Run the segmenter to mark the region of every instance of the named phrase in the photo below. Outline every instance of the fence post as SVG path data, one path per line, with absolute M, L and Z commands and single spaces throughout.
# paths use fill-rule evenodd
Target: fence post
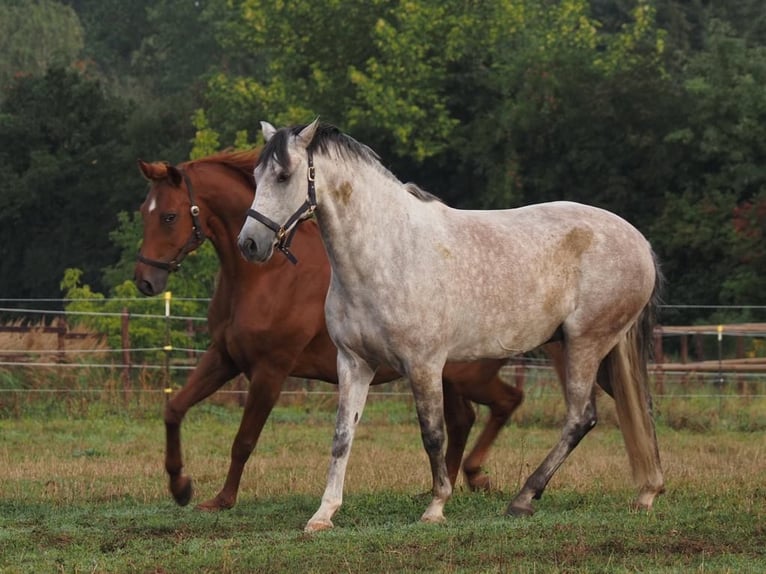
M 164 292 L 165 312 L 165 344 L 163 348 L 164 354 L 164 391 L 166 402 L 168 401 L 172 392 L 169 363 L 171 353 L 173 349 L 171 341 L 170 324 L 170 310 L 172 294 L 169 290 Z
M 724 326 L 720 324 L 717 327 L 717 343 L 718 365 L 718 376 L 716 380 L 716 384 L 719 388 L 722 387 L 725 381 L 723 374 L 722 365 L 722 345 Z
M 664 394 L 664 372 L 661 366 L 664 362 L 663 337 L 662 325 L 659 325 L 655 327 L 653 335 L 654 335 L 653 347 L 654 353 L 654 360 L 656 368 L 654 369 L 655 375 L 655 392 L 659 394 Z
M 67 323 L 63 316 L 59 316 L 56 320 L 57 349 L 58 353 L 57 356 L 57 362 L 61 363 L 65 362 L 65 337 L 68 327 Z
M 121 315 L 121 344 L 123 351 L 123 355 L 122 359 L 123 365 L 122 373 L 124 397 L 128 402 L 132 385 L 131 382 L 131 356 L 130 347 L 129 324 L 130 313 L 127 307 L 123 307 Z
M 737 384 L 738 394 L 743 396 L 747 394 L 747 388 L 745 382 L 747 375 L 743 376 L 743 373 L 737 373 Z M 736 339 L 736 359 L 742 359 L 745 357 L 744 344 L 744 338 L 742 335 L 738 335 Z

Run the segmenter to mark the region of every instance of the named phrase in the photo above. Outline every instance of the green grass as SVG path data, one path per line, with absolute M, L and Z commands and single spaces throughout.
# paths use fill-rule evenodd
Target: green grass
M 1 503 L 3 526 L 2 541 L 4 572 L 41 572 L 61 570 L 69 572 L 386 572 L 424 571 L 457 572 L 530 572 L 709 571 L 758 572 L 765 565 L 763 511 L 744 511 L 736 496 L 711 501 L 692 493 L 670 496 L 654 514 L 627 514 L 622 495 L 590 496 L 567 492 L 552 493 L 544 509 L 525 521 L 498 516 L 506 500 L 501 495 L 459 495 L 449 505 L 449 523 L 437 527 L 416 522 L 424 504 L 418 497 L 390 493 L 350 495 L 333 531 L 308 536 L 300 531 L 304 519 L 315 508 L 316 498 L 304 495 L 244 502 L 229 512 L 211 515 L 174 507 L 169 502 L 148 504 L 129 500 L 65 505 Z
M 766 443 L 762 434 L 722 429 L 703 433 L 660 426 L 659 435 L 668 488 L 651 513 L 633 513 L 628 508 L 633 492 L 618 430 L 607 424 L 593 430 L 557 474 L 530 519 L 513 519 L 503 516 L 506 505 L 521 482 L 555 442 L 559 429 L 511 426 L 501 435 L 487 465 L 497 489 L 489 494 L 469 494 L 461 484 L 446 508 L 446 525 L 420 525 L 430 479 L 413 414 L 397 400 L 372 403 L 358 431 L 347 476 L 345 502 L 334 519 L 336 529 L 310 536 L 301 528 L 316 509 L 323 490 L 333 426 L 333 408 L 279 407 L 269 422 L 245 473 L 238 503 L 231 511 L 210 514 L 176 506 L 167 493 L 163 467 L 164 431 L 157 403 L 140 417 L 99 413 L 73 416 L 29 416 L 0 420 L 0 573 L 9 572 L 519 572 L 758 572 L 766 570 Z M 229 448 L 241 410 L 210 404 L 191 411 L 183 429 L 185 463 L 195 482 L 196 502 L 215 494 L 225 478 Z

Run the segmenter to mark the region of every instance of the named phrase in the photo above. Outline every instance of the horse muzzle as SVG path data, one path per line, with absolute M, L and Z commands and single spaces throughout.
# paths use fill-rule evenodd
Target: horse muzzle
M 268 261 L 273 253 L 274 241 L 258 240 L 250 235 L 240 235 L 238 239 L 238 247 L 243 257 L 248 261 L 252 263 L 262 263 Z
M 154 296 L 165 290 L 167 283 L 169 272 L 163 270 L 150 267 L 143 264 L 139 263 L 134 272 L 134 282 L 139 291 L 144 295 L 149 296 Z

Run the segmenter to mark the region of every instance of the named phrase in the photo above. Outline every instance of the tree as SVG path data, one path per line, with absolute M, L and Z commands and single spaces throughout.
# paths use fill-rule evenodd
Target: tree
M 766 267 L 766 188 L 753 198 L 738 205 L 733 214 L 734 242 L 731 255 L 735 258 L 736 266 L 724 282 L 721 291 L 721 299 L 723 303 L 734 304 L 745 302 L 756 305 L 765 305 L 766 281 L 763 271 Z M 740 318 L 752 320 L 752 313 L 746 310 Z
M 583 111 L 588 114 L 578 127 L 586 141 L 596 119 L 590 93 L 601 91 L 604 102 L 626 94 L 620 87 L 627 77 L 633 86 L 652 85 L 654 90 L 639 105 L 647 105 L 664 87 L 659 59 L 663 42 L 648 5 L 639 4 L 619 31 L 602 35 L 584 0 L 545 4 L 531 0 L 519 2 L 465 2 L 457 0 L 378 1 L 362 5 L 352 1 L 336 0 L 319 12 L 305 2 L 271 3 L 254 0 L 235 2 L 241 13 L 228 22 L 222 40 L 229 62 L 249 61 L 249 66 L 231 66 L 242 74 L 222 72 L 211 79 L 206 111 L 213 127 L 229 142 L 235 129 L 255 129 L 262 118 L 280 125 L 310 120 L 318 114 L 372 146 L 402 179 L 412 179 L 457 205 L 507 207 L 570 189 L 568 169 L 553 173 L 550 166 L 566 162 L 570 144 L 566 135 Z M 611 150 L 622 135 L 614 129 L 589 149 L 575 149 L 580 158 L 576 171 L 584 188 L 572 194 L 585 200 L 596 189 L 611 197 L 608 187 L 584 175 L 612 158 L 581 158 L 592 148 L 595 154 Z M 661 141 L 664 134 L 638 134 L 621 151 L 629 158 L 639 145 L 649 155 L 653 141 Z M 627 104 L 620 109 L 611 126 L 634 116 L 645 118 L 651 111 Z M 631 180 L 620 185 L 630 189 Z
M 40 76 L 51 66 L 67 66 L 77 59 L 84 47 L 83 30 L 77 15 L 71 8 L 52 0 L 35 0 L 31 2 L 5 0 L 0 6 L 0 90 L 0 99 L 4 98 L 15 77 Z
M 135 175 L 135 153 L 123 128 L 131 109 L 125 102 L 105 95 L 100 84 L 75 71 L 58 68 L 51 70 L 41 77 L 24 78 L 12 89 L 0 107 L 0 243 L 4 249 L 0 261 L 0 291 L 7 297 L 54 297 L 58 295 L 59 279 L 66 267 L 81 267 L 87 281 L 98 286 L 101 268 L 115 260 L 116 250 L 110 245 L 108 233 L 115 226 L 119 210 L 137 205 L 143 185 Z
M 221 133 L 223 141 L 231 142 L 236 131 L 245 129 L 252 134 L 259 133 L 259 121 L 266 120 L 281 125 L 313 120 L 319 112 L 323 119 L 341 125 L 345 125 L 348 109 L 354 104 L 355 94 L 350 72 L 352 66 L 360 66 L 373 54 L 374 48 L 370 41 L 370 34 L 379 17 L 393 9 L 399 3 L 393 0 L 374 0 L 367 2 L 352 0 L 335 0 L 323 3 L 321 10 L 312 1 L 274 2 L 263 0 L 233 0 L 224 23 L 219 27 L 218 40 L 224 52 L 225 65 L 209 82 L 206 107 L 212 126 Z
M 707 32 L 705 49 L 690 60 L 684 71 L 683 105 L 679 107 L 680 125 L 667 135 L 667 142 L 674 147 L 674 171 L 668 182 L 665 210 L 651 231 L 671 277 L 670 300 L 698 304 L 763 304 L 766 300 L 766 283 L 754 263 L 761 261 L 766 247 L 758 226 L 766 185 L 766 95 L 762 87 L 766 82 L 766 48 L 748 46 L 742 39 L 732 35 L 731 28 L 717 21 L 712 21 Z

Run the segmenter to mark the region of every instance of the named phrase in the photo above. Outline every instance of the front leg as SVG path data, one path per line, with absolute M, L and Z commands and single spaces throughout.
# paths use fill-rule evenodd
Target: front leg
M 342 503 L 345 474 L 356 427 L 360 420 L 365 405 L 370 383 L 376 372 L 362 359 L 348 350 L 339 350 L 337 362 L 339 381 L 339 401 L 331 459 L 326 486 L 320 506 L 304 528 L 307 533 L 333 528 L 332 518 Z
M 176 502 L 183 507 L 192 499 L 192 480 L 183 474 L 183 465 L 180 432 L 181 422 L 190 408 L 211 395 L 239 372 L 226 355 L 212 344 L 202 356 L 197 366 L 192 372 L 183 388 L 170 399 L 165 408 L 164 418 L 166 429 L 166 444 L 165 467 L 169 477 L 169 488 Z
M 214 498 L 196 506 L 200 510 L 214 511 L 232 508 L 236 502 L 241 479 L 245 465 L 255 448 L 263 428 L 281 393 L 282 387 L 290 369 L 271 365 L 264 362 L 259 364 L 251 378 L 240 425 L 231 448 L 231 457 L 229 469 L 223 488 Z

